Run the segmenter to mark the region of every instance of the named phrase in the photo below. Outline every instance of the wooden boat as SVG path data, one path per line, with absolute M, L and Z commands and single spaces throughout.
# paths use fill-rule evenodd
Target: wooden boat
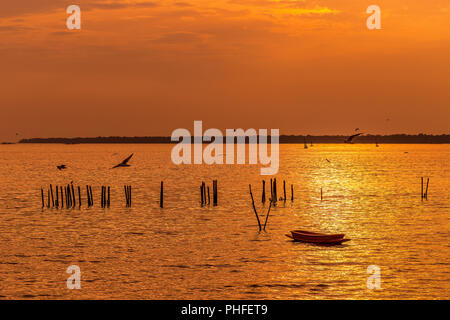
M 308 231 L 300 230 L 293 230 L 295 231 L 291 231 L 292 236 L 297 239 L 304 239 L 321 240 L 325 240 L 340 239 L 344 238 L 345 234 L 329 234 L 317 233 Z
M 299 241 L 309 243 L 321 245 L 339 245 L 343 243 L 352 240 L 350 239 L 338 238 L 325 240 L 321 239 L 309 239 L 294 237 L 293 235 L 287 234 L 286 235 L 287 237 L 295 241 Z
M 289 236 L 289 234 L 285 235 L 287 236 L 295 241 L 300 241 L 309 243 L 322 244 L 340 244 L 344 242 L 351 240 L 349 239 L 344 239 L 345 234 L 327 234 L 315 232 L 304 230 L 293 230 Z
M 296 230 L 292 230 L 291 232 L 306 234 L 313 235 L 318 235 L 322 236 L 331 235 L 329 234 L 328 234 L 316 232 L 309 231 L 305 230 L 298 229 Z M 334 234 L 337 235 L 342 236 L 340 235 L 344 236 L 344 234 Z

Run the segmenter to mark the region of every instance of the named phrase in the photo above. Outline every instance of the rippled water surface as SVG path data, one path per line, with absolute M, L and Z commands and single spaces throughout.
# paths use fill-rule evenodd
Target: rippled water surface
M 259 233 L 247 186 L 252 184 L 258 210 L 263 220 L 268 206 L 261 203 L 262 178 L 259 165 L 175 166 L 170 159 L 171 145 L 0 145 L 0 298 L 73 299 L 296 299 L 408 299 L 413 298 L 450 299 L 449 233 L 450 145 L 382 145 L 378 148 L 372 145 L 317 145 L 305 150 L 302 145 L 280 145 L 280 170 L 277 176 L 278 194 L 282 196 L 282 181 L 286 180 L 288 202 L 280 201 L 271 211 L 266 232 Z M 71 183 L 82 188 L 83 207 L 74 209 L 41 209 L 40 187 Z M 327 247 L 292 242 L 283 235 L 294 228 L 344 233 L 353 240 L 341 246 Z M 219 206 L 200 207 L 200 185 L 203 180 L 212 187 L 212 179 L 217 179 L 219 186 Z M 82 269 L 82 290 L 66 289 L 67 267 L 74 264 Z M 381 290 L 367 290 L 368 265 L 378 265 L 381 270 Z M 111 185 L 111 209 L 100 209 L 100 185 Z M 420 195 L 420 176 L 430 177 L 428 200 L 422 201 Z M 133 207 L 125 208 L 124 184 L 133 185 Z M 136 153 L 129 168 L 109 169 L 132 152 Z M 85 184 L 92 184 L 95 206 L 86 209 Z M 159 209 L 159 188 L 162 179 L 165 187 L 165 209 Z M 69 165 L 67 171 L 58 171 L 55 166 L 62 163 Z M 294 184 L 294 202 L 290 200 L 290 184 Z M 323 188 L 323 201 L 319 198 Z

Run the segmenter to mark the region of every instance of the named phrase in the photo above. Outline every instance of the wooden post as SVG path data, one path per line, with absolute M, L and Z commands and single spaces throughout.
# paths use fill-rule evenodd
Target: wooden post
M 78 191 L 79 203 L 79 207 L 81 207 L 81 190 L 80 186 L 77 187 Z
M 274 180 L 273 185 L 274 183 L 273 189 L 274 197 L 273 201 L 276 202 L 277 202 L 278 198 L 277 200 L 277 185 L 276 178 L 274 178 Z
M 72 205 L 74 208 L 76 204 L 75 191 L 74 193 L 74 188 L 73 184 L 71 184 L 71 188 L 72 196 L 73 200 L 72 198 Z
M 67 209 L 68 207 L 68 198 L 67 187 L 65 184 L 64 189 L 65 203 Z
M 108 209 L 110 206 L 110 186 L 108 186 L 108 192 L 107 205 Z
M 66 198 L 68 202 L 67 203 L 67 208 L 71 207 L 71 194 L 69 185 L 67 185 L 66 188 Z
M 273 200 L 273 180 L 271 177 L 270 182 L 271 198 L 270 196 L 271 200 L 272 202 Z
M 213 180 L 213 205 L 216 206 L 218 205 L 218 184 L 217 180 Z
M 425 199 L 427 199 L 428 195 L 428 190 L 429 182 L 429 178 L 427 178 L 427 181 L 425 195 Z
M 263 229 L 265 230 L 266 228 L 267 222 L 269 217 L 270 211 L 272 204 L 272 200 L 269 205 L 269 207 L 266 217 Z
M 105 193 L 104 186 L 101 186 L 101 207 L 104 208 L 105 204 Z
M 210 188 L 208 185 L 207 189 L 208 201 L 208 205 L 210 205 Z
M 86 187 L 86 192 L 87 196 L 86 201 L 87 199 L 87 206 L 90 207 L 90 201 L 89 192 L 89 188 L 87 184 Z
M 261 223 L 257 212 L 256 209 L 254 202 L 253 196 L 251 188 L 251 186 L 249 183 L 249 189 L 252 201 L 252 205 L 256 216 L 259 228 L 259 231 L 263 230 L 262 229 Z
M 423 188 L 423 177 L 421 177 L 421 197 L 422 201 L 424 197 Z
M 262 193 L 262 203 L 265 203 L 266 198 L 265 193 L 265 180 L 263 180 L 262 183 L 262 190 L 263 188 Z
M 55 187 L 55 194 L 56 196 L 55 205 L 57 209 L 59 206 L 59 189 L 57 185 Z
M 90 200 L 91 206 L 95 205 L 94 204 L 94 200 L 93 195 L 92 188 L 93 187 L 89 186 Z
M 294 199 L 293 184 L 291 184 L 291 201 L 295 200 Z
M 283 180 L 283 184 L 284 196 L 284 202 L 286 202 L 286 189 L 285 180 Z
M 50 191 L 48 188 L 48 195 L 47 204 L 47 208 L 50 208 Z
M 129 205 L 131 208 L 132 202 L 132 188 L 130 184 L 129 189 Z
M 160 190 L 160 207 L 163 208 L 163 192 L 164 194 L 163 185 L 163 181 L 161 181 Z
M 64 201 L 63 188 L 64 187 L 60 186 L 61 200 L 61 208 L 64 208 Z
M 52 203 L 52 207 L 56 206 L 55 205 L 53 193 L 53 189 L 52 184 L 50 184 L 50 188 Z
M 203 195 L 203 185 L 202 183 L 200 187 L 201 199 L 201 205 L 202 207 L 204 202 Z
M 45 206 L 44 197 L 44 192 L 42 186 L 41 189 L 41 194 L 42 204 L 42 208 L 46 207 Z
M 202 204 L 206 205 L 207 201 L 206 200 L 206 186 L 205 182 L 202 182 L 203 192 L 203 199 L 204 203 Z

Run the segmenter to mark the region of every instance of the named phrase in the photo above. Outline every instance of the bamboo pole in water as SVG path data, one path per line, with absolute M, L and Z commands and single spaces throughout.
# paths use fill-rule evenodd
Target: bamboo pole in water
M 69 208 L 71 205 L 70 198 L 71 198 L 69 186 L 67 185 L 65 186 L 66 202 L 66 208 Z
M 273 180 L 271 177 L 270 182 L 270 186 L 271 196 L 270 198 L 272 202 L 273 200 Z
M 206 186 L 205 182 L 202 182 L 203 190 L 203 198 L 205 206 L 207 202 L 206 199 L 207 199 L 206 196 Z
M 64 208 L 64 202 L 65 198 L 64 200 L 63 188 L 64 187 L 60 186 L 61 202 L 61 208 Z
M 210 205 L 210 188 L 208 185 L 207 190 L 207 195 L 208 203 L 206 204 Z
M 74 193 L 74 188 L 73 184 L 71 184 L 71 188 L 72 196 L 73 200 L 72 198 L 72 205 L 74 208 L 76 204 L 75 191 Z
M 110 186 L 108 186 L 108 192 L 107 205 L 108 209 L 110 206 Z
M 164 195 L 163 197 L 164 192 L 163 181 L 161 181 L 160 190 L 160 207 L 163 208 L 163 207 Z
M 271 201 L 277 202 L 277 183 L 276 178 L 274 178 L 273 185 L 273 200 Z
M 90 200 L 91 206 L 95 205 L 94 204 L 94 200 L 93 195 L 92 188 L 93 187 L 89 186 Z
M 81 190 L 80 186 L 77 187 L 78 191 L 79 205 L 80 208 L 81 206 L 81 202 L 82 204 L 81 199 Z
M 265 203 L 266 198 L 265 191 L 265 180 L 263 180 L 262 183 L 262 203 Z
M 294 199 L 293 184 L 291 184 L 291 201 L 295 200 Z
M 427 178 L 427 181 L 425 195 L 425 199 L 427 199 L 428 195 L 428 190 L 429 182 L 429 178 Z
M 285 180 L 283 180 L 283 184 L 284 198 L 284 202 L 286 202 L 286 187 Z
M 43 209 L 45 207 L 44 196 L 44 192 L 42 186 L 41 188 L 41 193 L 42 207 Z
M 132 204 L 132 188 L 130 184 L 129 189 L 129 205 L 131 208 Z
M 48 188 L 47 206 L 47 208 L 50 208 L 50 191 Z
M 53 191 L 53 187 L 51 183 L 50 186 L 50 191 L 51 193 L 52 207 L 56 206 L 55 205 Z
M 264 225 L 264 228 L 263 228 L 265 231 L 267 223 L 269 217 L 270 211 L 272 205 L 272 201 L 270 201 L 269 207 L 266 217 Z
M 202 207 L 204 203 L 203 194 L 203 184 L 201 184 L 200 189 L 201 201 L 201 205 Z
M 217 180 L 213 180 L 213 205 L 216 206 L 218 205 L 218 184 Z
M 421 177 L 421 197 L 422 201 L 424 197 L 423 188 L 423 177 Z
M 249 184 L 249 191 L 251 196 L 252 204 L 257 220 L 259 228 L 259 231 L 263 230 L 262 229 L 261 223 L 257 212 L 256 209 L 254 202 L 254 200 L 251 188 L 251 184 Z
M 56 197 L 55 204 L 56 208 L 59 208 L 59 190 L 57 184 L 55 187 L 55 193 Z

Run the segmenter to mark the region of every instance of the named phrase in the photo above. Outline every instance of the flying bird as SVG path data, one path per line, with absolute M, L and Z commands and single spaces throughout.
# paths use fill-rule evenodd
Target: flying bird
M 129 167 L 130 165 L 129 166 L 128 162 L 132 157 L 134 154 L 134 153 L 132 154 L 128 157 L 122 161 L 122 162 L 112 168 L 125 167 Z
M 352 135 L 347 138 L 344 142 L 344 143 L 348 143 L 353 144 L 353 139 L 358 136 L 362 135 L 364 133 L 358 133 L 353 135 Z
M 67 166 L 64 164 L 60 164 L 62 165 L 58 165 L 57 168 L 59 170 L 67 169 Z
M 329 164 L 330 163 L 332 162 L 330 160 L 326 158 L 326 160 Z

